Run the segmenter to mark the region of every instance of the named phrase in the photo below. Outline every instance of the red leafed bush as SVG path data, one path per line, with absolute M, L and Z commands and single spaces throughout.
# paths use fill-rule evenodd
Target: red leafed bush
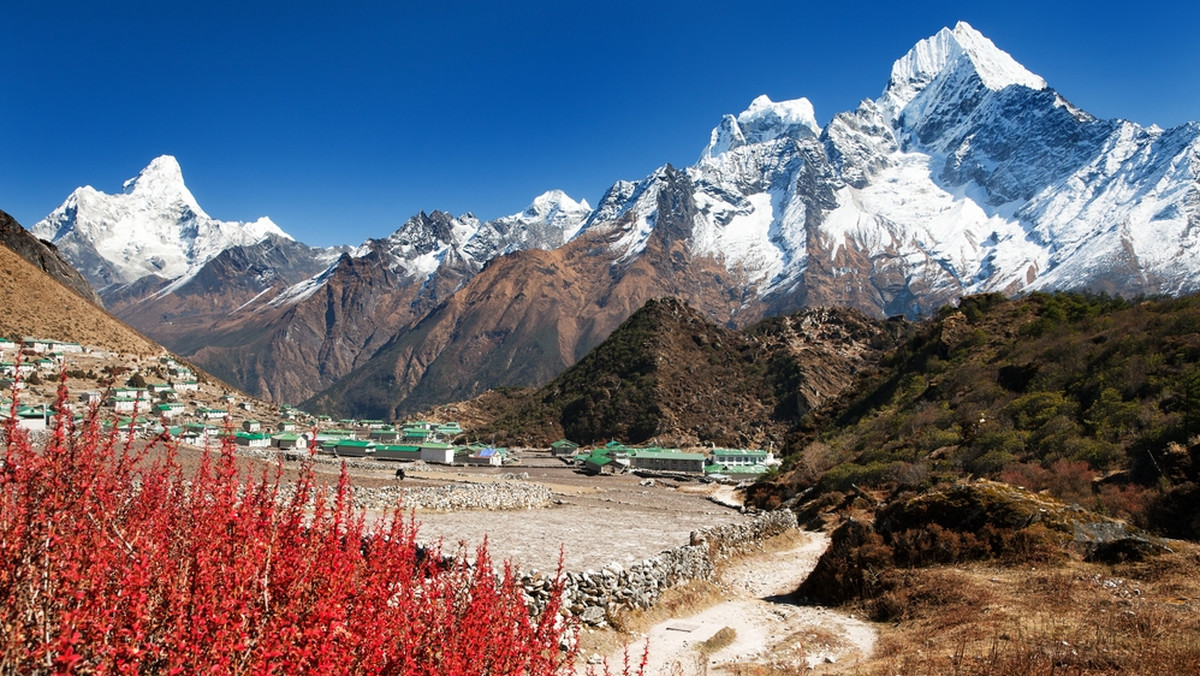
M 46 442 L 37 447 L 11 421 L 4 431 L 4 455 L 0 476 L 0 673 L 200 673 L 245 674 L 298 673 L 532 675 L 570 673 L 576 652 L 556 599 L 536 614 L 527 607 L 509 566 L 496 575 L 484 546 L 475 552 L 475 565 L 468 565 L 465 554 L 449 560 L 416 544 L 417 525 L 397 511 L 373 526 L 352 505 L 345 471 L 336 490 L 317 486 L 309 467 L 292 487 L 282 483 L 279 468 L 254 478 L 238 471 L 228 442 L 219 455 L 207 456 L 193 475 L 185 476 L 169 443 L 151 458 L 121 432 L 104 432 L 94 410 L 78 428 L 61 412 Z M 66 411 L 67 392 L 61 387 L 58 410 Z

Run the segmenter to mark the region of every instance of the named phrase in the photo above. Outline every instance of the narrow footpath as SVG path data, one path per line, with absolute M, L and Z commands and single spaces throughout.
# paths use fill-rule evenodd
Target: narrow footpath
M 758 664 L 786 671 L 818 673 L 842 669 L 871 654 L 877 637 L 874 627 L 852 615 L 819 606 L 797 605 L 787 597 L 811 572 L 830 542 L 825 534 L 806 532 L 797 545 L 787 550 L 746 557 L 721 572 L 721 586 L 727 590 L 727 600 L 691 616 L 674 618 L 653 626 L 648 633 L 650 650 L 646 676 L 707 674 L 711 676 L 734 675 L 736 665 Z M 701 645 L 726 626 L 736 632 L 732 643 L 708 655 L 701 654 Z M 607 658 L 610 665 L 621 665 L 622 653 Z M 641 639 L 629 648 L 640 655 Z

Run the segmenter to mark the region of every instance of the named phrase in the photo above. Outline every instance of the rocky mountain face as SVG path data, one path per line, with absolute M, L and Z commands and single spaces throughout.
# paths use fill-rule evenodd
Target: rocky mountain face
M 387 238 L 369 241 L 342 256 L 320 274 L 284 290 L 274 297 L 256 300 L 210 328 L 209 339 L 184 346 L 183 352 L 216 374 L 239 383 L 251 393 L 281 401 L 300 401 L 330 386 L 409 330 L 476 276 L 490 260 L 530 248 L 560 246 L 591 210 L 558 191 L 541 196 L 523 213 L 485 223 L 467 214 L 457 218 L 443 212 L 415 215 Z
M 369 241 L 304 279 L 277 273 L 271 283 L 207 282 L 192 299 L 213 298 L 213 320 L 181 352 L 255 394 L 293 402 L 318 392 L 308 403 L 341 413 L 394 414 L 476 394 L 493 385 L 542 384 L 574 362 L 650 298 L 675 295 L 723 325 L 736 326 L 813 307 L 852 307 L 870 316 L 924 315 L 967 294 L 1085 287 L 1120 294 L 1187 293 L 1200 286 L 1200 123 L 1164 130 L 1120 120 L 1099 120 L 1077 108 L 968 25 L 963 22 L 920 42 L 894 64 L 884 92 L 820 126 L 807 99 L 778 102 L 759 96 L 744 112 L 721 119 L 693 167 L 662 167 L 641 180 L 616 182 L 593 210 L 557 192 L 541 196 L 523 213 L 491 221 L 434 212 L 415 216 L 386 238 Z M 274 224 L 202 227 L 203 213 L 175 177 L 177 166 L 157 160 L 121 196 L 105 196 L 83 187 L 38 228 L 92 279 L 126 284 L 111 302 L 153 336 L 164 322 L 196 314 L 178 295 L 220 247 L 202 242 L 233 242 L 235 230 L 258 243 Z M 194 243 L 188 249 L 176 235 L 133 238 L 118 248 L 125 212 L 150 213 L 155 207 Z
M 688 247 L 692 254 L 717 257 L 768 314 L 815 306 L 852 306 L 874 315 L 920 315 L 970 293 L 1085 287 L 1125 294 L 1153 292 L 1180 293 L 1198 289 L 1195 225 L 1200 221 L 1200 125 L 1191 124 L 1167 131 L 1118 120 L 1098 120 L 1075 107 L 964 22 L 919 43 L 895 64 L 883 94 L 819 128 L 807 99 L 775 103 L 762 96 L 738 116 L 727 116 L 715 129 L 697 164 L 689 168 L 695 210 Z M 655 175 L 634 184 L 617 184 L 592 220 L 635 212 L 638 226 L 622 245 L 635 256 L 662 214 L 652 199 Z
M 742 292 L 718 261 L 709 256 L 692 256 L 687 248 L 692 183 L 684 172 L 668 167 L 658 173 L 653 192 L 665 215 L 645 240 L 644 254 L 628 258 L 620 244 L 639 227 L 633 214 L 590 226 L 563 247 L 549 251 L 533 249 L 495 259 L 412 329 L 402 333 L 359 368 L 303 405 L 316 410 L 354 411 L 358 414 L 385 417 L 407 414 L 438 403 L 469 398 L 494 385 L 541 385 L 575 362 L 653 297 L 670 296 L 685 300 L 711 317 L 733 318 L 742 303 Z
M 1076 108 L 965 23 L 920 42 L 895 64 L 883 94 L 819 127 L 807 99 L 776 103 L 759 96 L 744 113 L 722 119 L 696 165 L 681 171 L 668 166 L 637 182 L 614 183 L 573 241 L 558 252 L 559 269 L 547 280 L 544 261 L 525 257 L 504 263 L 505 274 L 524 288 L 538 280 L 536 292 L 501 293 L 482 276 L 428 319 L 417 332 L 402 336 L 349 380 L 310 402 L 314 406 L 399 413 L 478 393 L 487 384 L 536 385 L 592 346 L 644 301 L 663 294 L 684 298 L 714 319 L 736 326 L 809 307 L 854 307 L 872 316 L 922 315 L 973 292 L 1083 287 L 1123 294 L 1196 290 L 1198 269 L 1192 260 L 1198 223 L 1200 126 L 1190 124 L 1167 132 L 1122 121 L 1099 121 Z M 561 291 L 562 269 L 591 270 L 579 283 Z M 528 317 L 532 297 L 550 310 Z M 571 330 L 582 316 L 593 332 Z
M 358 247 L 312 248 L 297 242 L 265 218 L 250 224 L 218 222 L 206 216 L 184 184 L 179 166 L 172 157 L 159 157 L 127 184 L 123 195 L 107 195 L 85 186 L 33 230 L 54 236 L 72 261 L 90 274 L 115 314 L 187 358 L 252 394 L 280 401 L 299 401 L 328 386 L 374 354 L 395 335 L 410 328 L 495 257 L 530 247 L 557 248 L 574 235 L 591 210 L 558 191 L 546 192 L 520 213 L 483 223 L 469 214 L 456 218 L 443 212 L 413 216 L 387 238 L 368 240 Z
M 103 305 L 100 298 L 80 273 L 65 260 L 54 245 L 38 239 L 18 223 L 6 212 L 0 211 L 0 243 L 20 256 L 85 299 L 99 306 Z

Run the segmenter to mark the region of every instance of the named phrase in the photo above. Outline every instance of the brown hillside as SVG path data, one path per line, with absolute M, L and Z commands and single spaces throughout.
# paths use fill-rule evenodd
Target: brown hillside
M 48 275 L 8 248 L 0 247 L 0 335 L 17 339 L 28 336 L 85 344 L 120 352 L 152 354 L 161 352 L 162 348 L 139 334 Z
M 53 244 L 40 240 L 22 226 L 6 212 L 0 210 L 0 244 L 10 249 L 39 269 L 60 282 L 87 300 L 102 307 L 101 299 L 78 271 L 61 255 Z
M 718 259 L 688 255 L 681 241 L 684 224 L 673 218 L 660 221 L 641 255 L 629 262 L 615 245 L 635 224 L 632 215 L 594 228 L 554 251 L 527 250 L 493 259 L 483 270 L 410 330 L 397 334 L 395 340 L 334 385 L 302 404 L 307 409 L 345 416 L 393 418 L 408 415 L 444 402 L 468 399 L 496 386 L 542 386 L 593 348 L 650 299 L 667 296 L 679 298 L 708 317 L 722 321 L 736 316 L 747 321 L 758 315 L 738 312 L 747 303 L 736 289 L 740 286 Z M 685 204 L 691 189 L 685 174 L 672 170 L 660 201 Z
M 682 446 L 717 445 L 780 447 L 789 428 L 810 411 L 847 388 L 903 335 L 907 323 L 870 320 L 853 310 L 818 309 L 767 320 L 740 332 L 715 324 L 697 310 L 672 297 L 649 301 L 592 351 L 541 389 L 497 389 L 469 402 L 435 408 L 430 417 L 456 417 L 473 434 L 513 444 L 542 444 L 564 437 L 586 443 L 607 439 L 641 442 L 654 438 L 658 443 Z

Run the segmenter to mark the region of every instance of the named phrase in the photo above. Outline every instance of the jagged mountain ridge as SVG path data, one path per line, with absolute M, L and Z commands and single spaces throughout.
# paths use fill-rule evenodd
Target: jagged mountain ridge
M 519 250 L 562 245 L 566 233 L 575 230 L 591 210 L 586 203 L 577 203 L 557 190 L 540 196 L 522 213 L 491 221 L 480 221 L 469 214 L 457 218 L 440 211 L 413 216 L 387 238 L 369 240 L 354 250 L 343 254 L 322 273 L 288 288 L 273 297 L 261 296 L 209 328 L 206 341 L 187 345 L 186 354 L 216 374 L 239 383 L 249 392 L 279 401 L 299 401 L 331 385 L 370 358 L 399 333 L 407 331 L 479 273 L 488 261 Z
M 447 216 L 441 224 L 422 222 L 364 246 L 323 273 L 242 308 L 229 321 L 208 333 L 241 364 L 222 374 L 251 390 L 286 399 L 323 386 L 356 366 L 403 375 L 392 395 L 420 402 L 543 377 L 576 359 L 644 301 L 659 295 L 680 295 L 721 322 L 736 325 L 808 307 L 849 305 L 874 316 L 926 313 L 969 292 L 1086 287 L 1125 294 L 1191 291 L 1197 286 L 1196 237 L 1200 199 L 1197 181 L 1200 124 L 1165 131 L 1118 120 L 1101 121 L 1076 108 L 967 24 L 961 23 L 922 41 L 894 64 L 884 93 L 820 127 L 808 100 L 778 102 L 759 96 L 746 111 L 718 123 L 697 163 L 682 171 L 665 166 L 638 182 L 616 182 L 593 211 L 579 208 L 566 223 L 537 232 Z M 553 249 L 589 268 L 569 293 L 526 318 L 558 331 L 553 349 L 528 347 L 546 339 L 493 318 L 519 316 L 524 300 L 473 287 L 478 270 L 529 247 Z M 470 327 L 491 330 L 489 345 L 523 360 L 465 357 Z M 267 363 L 288 351 L 305 375 L 301 385 L 277 386 L 284 369 Z M 504 267 L 510 274 L 539 280 L 540 257 L 518 255 Z M 369 309 L 400 305 L 408 297 L 410 310 L 382 321 Z M 367 368 L 368 358 L 386 345 L 384 362 Z M 287 347 L 297 331 L 311 336 L 296 348 Z M 341 324 L 354 339 L 340 341 Z M 442 303 L 463 292 L 464 302 Z M 376 263 L 390 272 L 366 271 Z M 357 273 L 379 281 L 354 280 Z
M 884 94 L 834 118 L 824 129 L 818 127 L 807 99 L 774 103 L 762 96 L 739 116 L 725 116 L 689 174 L 696 187 L 697 216 L 690 234 L 692 252 L 719 257 L 775 313 L 813 305 L 850 305 L 876 315 L 925 313 L 965 294 L 996 290 L 1011 294 L 1027 289 L 1088 287 L 1129 294 L 1152 292 L 1181 293 L 1197 289 L 1200 261 L 1195 258 L 1196 224 L 1200 222 L 1200 125 L 1188 124 L 1166 132 L 1119 120 L 1101 121 L 1077 109 L 964 22 L 919 43 L 895 64 Z M 618 183 L 600 204 L 593 220 L 634 212 L 640 225 L 623 245 L 627 256 L 636 255 L 656 219 L 653 195 L 658 177 L 653 174 L 637 183 Z
M 542 325 L 560 327 L 582 314 L 611 330 L 621 319 L 604 311 L 613 289 L 639 279 L 641 292 L 622 296 L 633 305 L 660 294 L 679 295 L 733 326 L 808 307 L 851 306 L 874 316 L 927 313 L 966 294 L 997 290 L 1011 295 L 1027 289 L 1084 287 L 1125 294 L 1191 291 L 1199 267 L 1177 251 L 1163 257 L 1153 221 L 1134 226 L 1137 215 L 1153 211 L 1186 241 L 1189 223 L 1199 222 L 1195 124 L 1164 133 L 1120 121 L 1099 121 L 1076 108 L 965 23 L 922 41 L 895 64 L 883 94 L 819 128 L 807 99 L 777 103 L 760 96 L 739 116 L 726 116 L 714 130 L 697 164 L 680 173 L 667 166 L 638 182 L 618 182 L 606 193 L 578 237 L 598 229 L 610 233 L 602 257 L 613 274 L 582 303 L 568 301 Z M 486 303 L 489 292 L 467 286 L 462 304 L 448 304 L 341 385 L 309 402 L 348 414 L 359 411 L 402 413 L 478 393 L 482 384 L 535 385 L 549 377 L 526 364 L 501 370 L 470 359 L 446 336 L 467 335 L 466 327 L 488 326 L 489 352 L 531 359 L 521 331 L 496 319 L 527 305 L 527 294 Z M 681 270 L 712 270 L 712 280 L 694 286 L 636 274 L 636 269 Z M 1135 174 L 1156 182 L 1133 199 L 1128 185 Z M 598 331 L 571 342 L 577 355 L 599 342 Z M 508 275 L 537 280 L 539 270 L 519 266 Z M 571 364 L 556 354 L 543 360 L 557 368 Z M 349 392 L 375 392 L 373 404 Z M 714 309 L 713 299 L 737 300 Z
M 208 219 L 184 183 L 178 163 L 170 156 L 158 157 L 117 195 L 106 195 L 89 187 L 81 188 L 33 230 L 54 235 L 74 262 L 104 287 L 103 298 L 118 316 L 178 352 L 251 393 L 281 401 L 298 401 L 329 385 L 371 355 L 397 332 L 410 327 L 495 257 L 530 247 L 557 247 L 574 234 L 591 211 L 586 202 L 577 202 L 558 190 L 539 195 L 522 213 L 486 222 L 467 214 L 457 218 L 440 211 L 413 216 L 386 238 L 368 240 L 357 247 L 312 248 L 297 242 L 265 218 L 253 224 L 225 223 Z M 120 247 L 122 233 L 134 235 Z

